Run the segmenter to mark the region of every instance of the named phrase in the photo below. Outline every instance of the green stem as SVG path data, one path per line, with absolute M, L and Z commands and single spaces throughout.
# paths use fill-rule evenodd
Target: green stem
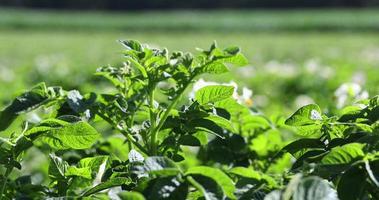
M 120 131 L 127 139 L 129 141 L 140 150 L 147 155 L 148 155 L 148 151 L 140 144 L 131 137 L 130 134 L 124 131 L 121 131 L 120 129 Z
M 154 90 L 153 88 L 151 92 L 150 90 L 149 97 L 149 104 L 150 110 L 149 108 L 150 112 L 149 114 L 150 116 L 150 120 L 151 126 L 150 131 L 151 129 L 153 134 L 153 132 L 156 127 L 156 117 L 154 113 Z M 155 144 L 155 140 L 151 139 L 150 141 L 151 143 L 150 142 L 150 147 L 151 151 L 153 149 Z
M 178 92 L 177 96 L 173 99 L 171 103 L 166 110 L 163 115 L 162 118 L 159 119 L 159 122 L 157 126 L 153 129 L 152 128 L 151 137 L 151 154 L 153 155 L 157 155 L 157 143 L 156 145 L 157 137 L 158 133 L 162 127 L 164 123 L 168 117 L 172 109 L 175 107 L 179 100 L 182 95 L 188 86 L 192 81 L 195 77 L 195 75 L 190 78 L 185 86 Z
M 206 191 L 203 186 L 190 176 L 187 176 L 186 179 L 188 182 L 192 184 L 192 186 L 194 186 L 197 190 L 201 192 L 205 198 L 206 199 L 210 199 L 207 194 Z
M 164 123 L 169 115 L 171 111 L 176 105 L 181 96 L 181 94 L 180 94 L 176 96 L 171 103 L 164 113 L 162 117 L 159 121 L 158 125 L 152 129 L 151 138 L 151 153 L 152 155 L 156 155 L 157 153 L 157 146 L 156 142 L 157 140 L 157 136 L 159 131 L 162 127 Z
M 140 150 L 147 155 L 148 155 L 148 151 L 141 145 L 130 136 L 130 134 L 121 128 L 116 125 L 111 119 L 104 115 L 100 113 L 97 113 L 99 116 L 107 122 L 113 127 L 120 131 L 120 133 L 126 137 L 128 141 L 130 141 L 133 145 L 138 147 L 139 149 Z
M 1 187 L 0 194 L 0 200 L 2 200 L 3 199 L 3 195 L 6 188 L 6 184 L 9 176 L 13 169 L 13 167 L 9 166 L 8 166 L 4 175 L 4 181 Z

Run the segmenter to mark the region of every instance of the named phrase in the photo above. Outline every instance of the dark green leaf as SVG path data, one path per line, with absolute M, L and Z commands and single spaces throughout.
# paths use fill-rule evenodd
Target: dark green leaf
M 23 93 L 14 99 L 11 104 L 7 106 L 4 110 L 0 112 L 0 131 L 4 130 L 5 129 L 15 120 L 17 116 L 23 112 L 25 112 L 36 108 L 47 102 L 49 98 L 49 97 L 45 83 L 40 83 L 32 88 L 31 90 L 24 93 Z
M 300 139 L 290 143 L 291 144 L 286 145 L 282 150 L 283 152 L 287 152 L 293 154 L 301 150 L 311 148 L 319 148 L 324 149 L 325 147 L 324 143 L 322 143 L 319 139 L 305 138 L 304 139 Z
M 130 183 L 130 179 L 129 178 L 121 177 L 116 177 L 101 183 L 92 188 L 85 192 L 82 196 L 88 196 L 94 194 L 103 190 L 118 186 L 120 186 L 124 184 Z
M 227 197 L 231 198 L 235 198 L 234 193 L 233 195 L 235 189 L 233 181 L 224 173 L 220 170 L 216 168 L 214 168 L 203 166 L 197 166 L 195 167 L 189 168 L 185 174 L 186 176 L 191 175 L 201 175 L 212 179 L 220 186 Z
M 123 192 L 118 193 L 119 198 L 122 200 L 145 200 L 144 196 L 141 194 L 137 192 L 130 191 L 130 192 L 123 191 Z

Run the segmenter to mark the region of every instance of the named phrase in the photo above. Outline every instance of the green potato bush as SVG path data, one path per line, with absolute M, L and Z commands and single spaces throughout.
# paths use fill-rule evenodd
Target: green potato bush
M 203 74 L 221 74 L 229 71 L 229 67 L 247 65 L 247 60 L 237 47 L 219 48 L 214 42 L 208 50 L 201 50 L 195 55 L 152 48 L 133 40 L 120 41 L 124 47 L 125 63 L 119 67 L 108 66 L 99 68 L 95 75 L 108 80 L 108 84 L 98 86 L 99 90 L 82 95 L 78 90 L 65 90 L 60 87 L 49 87 L 41 83 L 16 98 L 0 112 L 0 163 L 0 199 L 123 199 L 127 200 L 160 199 L 204 199 L 208 200 L 231 199 L 265 199 L 269 200 L 292 199 L 379 199 L 379 166 L 378 141 L 379 96 L 342 109 L 341 116 L 325 116 L 317 105 L 308 105 L 301 108 L 286 120 L 281 117 L 268 117 L 256 110 L 241 104 L 233 97 L 235 87 L 224 85 L 212 85 L 203 87 L 196 92 L 194 98 L 183 101 L 187 89 Z M 48 165 L 32 162 L 40 154 Z M 30 120 L 28 113 L 40 116 L 37 120 Z M 19 120 L 26 116 L 25 122 L 20 124 Z M 19 124 L 22 128 L 13 128 Z

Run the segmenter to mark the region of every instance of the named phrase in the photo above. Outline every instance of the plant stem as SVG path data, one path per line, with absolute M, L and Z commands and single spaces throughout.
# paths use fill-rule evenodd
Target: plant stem
M 130 134 L 124 131 L 121 131 L 120 129 L 120 131 L 127 139 L 129 141 L 140 150 L 147 155 L 148 155 L 148 151 L 140 144 L 131 137 Z
M 207 194 L 206 191 L 202 185 L 200 184 L 194 179 L 193 178 L 192 176 L 187 176 L 186 179 L 188 182 L 192 184 L 192 186 L 193 186 L 204 195 L 205 199 L 210 199 Z
M 195 78 L 195 76 L 192 76 L 188 81 L 186 85 L 181 88 L 178 93 L 172 101 L 171 103 L 166 110 L 163 115 L 159 120 L 158 125 L 154 128 L 152 129 L 151 136 L 151 154 L 153 155 L 157 155 L 157 146 L 156 142 L 157 140 L 157 136 L 159 131 L 162 127 L 164 123 L 168 117 L 171 111 L 176 105 L 183 93 L 191 82 L 192 82 L 193 78 Z
M 152 89 L 149 94 L 149 104 L 150 126 L 150 130 L 153 132 L 156 127 L 156 118 L 154 112 L 154 89 Z M 151 152 L 155 145 L 155 140 L 151 139 L 150 140 L 150 151 L 151 149 Z M 153 137 L 153 133 L 152 135 L 151 133 L 152 139 Z
M 9 176 L 13 169 L 13 167 L 9 166 L 8 166 L 4 175 L 4 181 L 1 187 L 0 194 L 0 200 L 4 199 L 3 198 L 3 195 L 6 188 L 6 186 L 7 180 Z
M 169 115 L 171 111 L 176 105 L 181 96 L 181 94 L 178 94 L 173 100 L 169 106 L 164 113 L 162 117 L 159 121 L 158 125 L 152 129 L 151 138 L 151 153 L 152 155 L 156 155 L 157 153 L 157 145 L 156 143 L 157 139 L 157 135 L 159 131 L 163 125 Z

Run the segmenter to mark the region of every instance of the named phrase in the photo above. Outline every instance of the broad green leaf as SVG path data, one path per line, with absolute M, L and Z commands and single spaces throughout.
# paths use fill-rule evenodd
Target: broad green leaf
M 309 104 L 299 109 L 289 118 L 285 121 L 285 124 L 292 126 L 301 126 L 312 125 L 320 121 L 322 121 L 322 118 L 321 111 L 318 105 L 314 104 Z
M 222 189 L 226 196 L 232 199 L 235 199 L 234 192 L 235 189 L 233 181 L 224 173 L 220 170 L 216 168 L 209 167 L 203 166 L 197 166 L 195 167 L 189 168 L 185 174 L 186 176 L 191 175 L 200 175 L 213 179 Z
M 249 109 L 247 107 L 240 104 L 234 99 L 234 98 L 230 97 L 223 100 L 216 102 L 215 105 L 218 108 L 222 108 L 226 110 L 233 116 L 235 116 L 243 114 L 251 115 L 251 113 Z
M 319 140 L 320 139 L 307 138 L 303 138 L 290 143 L 291 144 L 286 145 L 282 150 L 282 152 L 287 152 L 293 154 L 301 150 L 311 148 L 319 148 L 324 149 L 325 147 L 324 143 Z
M 92 174 L 92 171 L 90 167 L 86 167 L 78 168 L 74 166 L 69 166 L 65 172 L 64 174 L 66 177 L 73 176 L 81 177 L 87 179 L 92 179 L 91 172 Z
M 224 73 L 229 71 L 229 70 L 226 65 L 222 62 L 218 61 L 213 61 L 206 64 L 200 68 L 199 67 L 199 72 L 201 73 L 218 74 Z
M 250 143 L 249 148 L 259 155 L 262 156 L 266 156 L 271 152 L 276 152 L 282 148 L 282 144 L 283 144 L 281 136 L 281 134 L 278 130 L 274 129 L 269 129 L 269 130 L 263 133 L 252 139 L 251 139 Z
M 52 154 L 49 155 L 50 161 L 49 167 L 48 171 L 49 177 L 59 180 L 65 179 L 65 174 L 69 166 L 68 163 L 61 158 Z
M 304 162 L 308 163 L 312 163 L 313 162 L 318 163 L 327 152 L 326 150 L 322 149 L 317 149 L 313 150 L 309 150 L 304 153 L 305 152 L 299 152 L 294 154 L 293 156 L 297 159 L 295 163 L 293 163 L 292 168 L 293 169 L 295 169 L 303 165 Z
M 198 119 L 192 120 L 186 125 L 192 127 L 193 127 L 200 131 L 205 131 L 209 133 L 213 134 L 221 138 L 224 138 L 223 134 L 224 136 L 223 128 L 219 126 L 219 125 L 212 121 L 207 119 L 205 119 L 201 118 L 203 119 Z
M 310 136 L 314 137 L 318 137 L 322 135 L 321 131 L 322 125 L 320 124 L 316 124 L 312 125 L 308 125 L 300 126 L 296 126 L 297 131 L 296 134 L 297 134 L 304 137 L 310 137 Z
M 132 171 L 140 176 L 142 176 L 146 173 L 151 175 L 162 176 L 167 176 L 176 175 L 181 171 L 178 167 L 173 161 L 168 158 L 164 157 L 152 156 L 154 157 L 149 157 L 144 160 L 144 165 L 138 165 L 134 166 Z
M 237 167 L 233 168 L 228 172 L 242 177 L 249 178 L 257 180 L 259 180 L 261 179 L 261 175 L 256 171 L 250 168 L 240 167 Z
M 184 135 L 180 136 L 180 137 L 178 141 L 179 144 L 189 146 L 201 146 L 201 144 L 198 138 L 192 135 Z
M 248 59 L 243 55 L 244 54 L 238 53 L 232 56 L 225 56 L 217 57 L 216 60 L 223 62 L 229 63 L 239 66 L 243 66 L 248 64 Z
M 40 141 L 47 144 L 52 148 L 59 150 L 64 149 L 86 149 L 91 147 L 97 140 L 101 135 L 90 125 L 86 122 L 81 121 L 81 122 L 74 123 L 63 126 L 62 127 L 52 128 L 44 132 L 37 134 L 36 141 Z M 35 133 L 29 133 L 27 136 L 32 134 L 34 137 Z
M 20 136 L 17 140 L 13 151 L 14 156 L 18 156 L 23 152 L 27 150 L 31 147 L 33 146 L 32 140 L 31 140 L 28 138 L 24 136 Z
M 365 183 L 367 178 L 363 168 L 358 165 L 355 165 L 350 168 L 344 173 L 342 175 L 338 183 L 337 189 L 338 193 L 338 196 L 343 200 L 355 200 L 362 199 L 365 194 L 365 189 L 366 185 Z
M 198 131 L 191 136 L 193 136 L 197 138 L 200 143 L 200 145 L 206 145 L 208 143 L 208 139 L 207 132 L 203 131 Z
M 338 147 L 333 148 L 329 153 L 322 158 L 321 163 L 321 164 L 328 165 L 332 165 L 347 164 L 357 160 L 361 158 L 365 155 L 362 149 L 364 146 L 363 144 L 355 143 L 350 143 L 345 145 Z
M 111 179 L 101 183 L 92 188 L 85 192 L 82 196 L 88 196 L 104 190 L 107 189 L 118 186 L 122 186 L 121 185 L 130 183 L 132 181 L 128 178 L 124 177 L 114 177 L 116 178 L 111 178 Z
M 209 120 L 213 122 L 219 126 L 220 127 L 229 131 L 234 132 L 235 132 L 234 127 L 233 129 L 232 123 L 228 120 L 222 117 L 215 115 L 211 115 L 209 116 L 204 118 L 204 119 Z
M 195 95 L 195 98 L 199 103 L 203 105 L 209 103 L 214 103 L 221 100 L 226 99 L 232 96 L 234 91 L 234 87 L 230 86 L 217 85 L 214 85 L 210 86 L 206 86 L 198 90 Z
M 202 175 L 198 175 L 194 174 L 195 175 L 187 176 L 187 179 L 191 184 L 193 186 L 196 188 L 196 192 L 192 192 L 188 195 L 190 200 L 191 199 L 197 199 L 214 200 L 218 200 L 223 199 L 221 200 L 227 199 L 225 195 L 225 193 L 220 185 L 213 179 Z
M 78 167 L 82 168 L 85 167 L 89 167 L 92 171 L 97 172 L 102 164 L 107 162 L 109 158 L 108 156 L 97 156 L 93 157 L 90 157 L 81 159 L 79 162 Z
M 126 191 L 122 191 L 124 192 L 121 192 L 117 194 L 121 200 L 145 200 L 144 196 L 141 194 L 137 192 L 132 191 L 128 192 Z
M 167 177 L 162 177 L 156 178 L 148 182 L 148 185 L 143 192 L 144 196 L 149 200 L 161 200 L 168 199 L 166 200 L 173 199 L 186 199 L 188 192 L 189 187 L 188 184 L 176 176 L 169 176 Z
M 36 108 L 47 102 L 49 98 L 49 97 L 45 83 L 40 83 L 32 88 L 31 90 L 21 94 L 12 101 L 10 105 L 7 106 L 4 110 L 0 111 L 0 131 L 5 130 L 16 118 L 19 114 L 23 113 Z
M 108 167 L 109 165 L 109 161 L 108 163 L 109 157 L 107 156 L 96 156 L 94 157 L 84 158 L 79 161 L 78 167 L 81 168 L 88 168 L 90 169 L 92 178 L 94 178 L 97 176 L 102 176 L 105 171 Z

